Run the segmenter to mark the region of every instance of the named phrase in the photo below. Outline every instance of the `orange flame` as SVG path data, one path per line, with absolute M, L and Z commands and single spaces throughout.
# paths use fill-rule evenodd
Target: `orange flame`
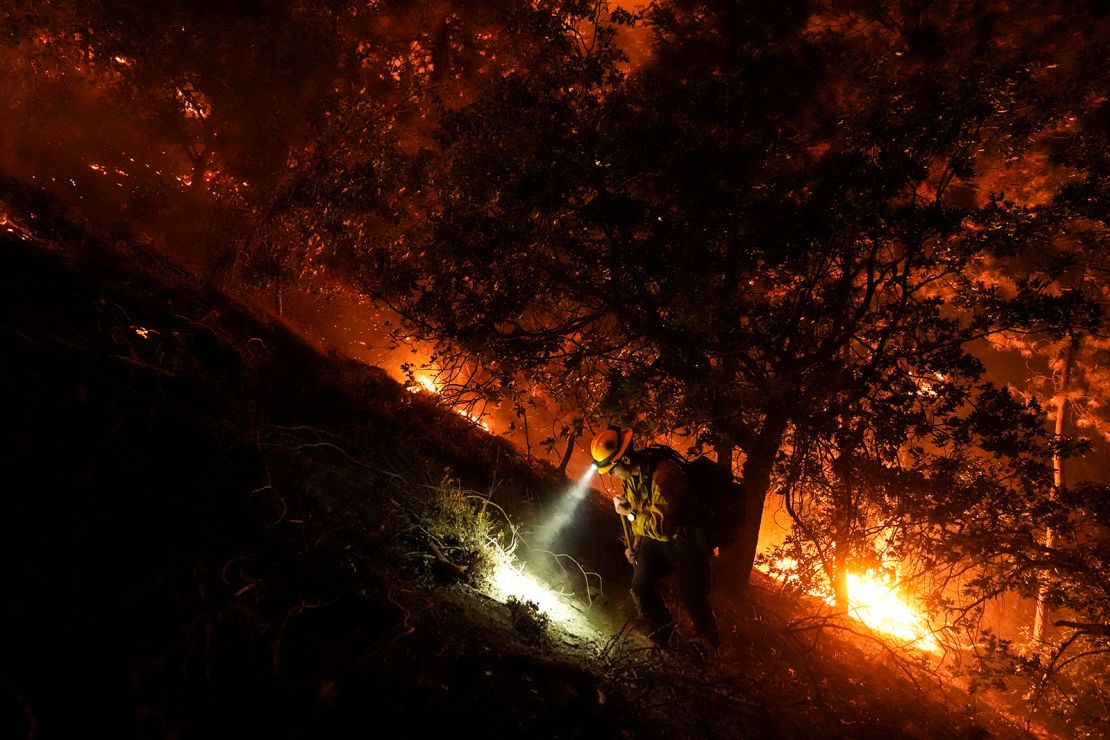
M 931 652 L 939 651 L 940 647 L 925 618 L 912 607 L 899 592 L 895 583 L 873 571 L 868 571 L 864 574 L 848 573 L 849 612 L 872 629 L 902 640 L 915 647 Z
M 442 390 L 442 386 L 436 382 L 435 378 L 425 375 L 417 375 L 409 385 L 410 390 L 427 392 L 438 396 Z M 476 415 L 462 408 L 454 407 L 452 411 L 480 427 L 487 432 L 492 432 L 489 422 L 484 419 L 482 415 Z
M 847 577 L 849 614 L 873 630 L 903 641 L 908 645 L 929 652 L 939 651 L 940 647 L 925 617 L 900 593 L 896 582 L 887 575 L 870 570 L 863 573 L 848 572 Z M 772 570 L 782 574 L 783 583 L 797 583 L 798 577 L 795 573 L 797 561 L 783 558 L 775 562 Z M 835 598 L 826 590 L 820 593 L 810 593 L 835 606 Z

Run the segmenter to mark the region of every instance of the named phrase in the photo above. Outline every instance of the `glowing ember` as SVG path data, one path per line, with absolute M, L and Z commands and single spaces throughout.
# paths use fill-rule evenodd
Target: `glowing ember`
M 6 213 L 0 212 L 0 226 L 5 232 L 16 235 L 23 241 L 27 241 L 31 239 L 30 234 L 18 224 L 12 220 Z
M 175 95 L 182 111 L 186 118 L 197 119 L 206 119 L 211 113 L 211 106 L 204 95 L 198 90 L 187 85 L 185 88 L 178 87 L 175 91 Z
M 491 428 L 490 424 L 479 416 L 474 415 L 462 409 L 454 409 L 455 413 L 456 413 L 477 425 L 487 432 L 491 432 Z

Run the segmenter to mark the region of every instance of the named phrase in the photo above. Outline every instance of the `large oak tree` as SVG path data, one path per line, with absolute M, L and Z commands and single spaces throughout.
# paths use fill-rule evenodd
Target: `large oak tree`
M 612 30 L 591 4 L 557 3 L 513 7 L 528 41 L 511 43 L 514 54 L 467 90 L 462 103 L 428 81 L 420 115 L 428 141 L 419 142 L 383 108 L 357 110 L 337 132 L 328 166 L 305 174 L 319 198 L 284 215 L 319 246 L 319 256 L 405 316 L 408 330 L 438 343 L 441 357 L 468 356 L 488 389 L 508 395 L 542 377 L 555 397 L 589 398 L 586 417 L 622 419 L 649 433 L 680 431 L 727 452 L 738 446 L 752 522 L 741 545 L 748 568 L 755 553 L 759 516 L 785 442 L 829 428 L 829 418 L 900 419 L 904 430 L 937 413 L 953 417 L 985 391 L 979 363 L 964 349 L 972 338 L 1040 320 L 1025 294 L 1003 295 L 976 282 L 970 269 L 984 253 L 1022 249 L 1021 238 L 993 231 L 993 204 L 965 197 L 983 153 L 1020 152 L 1032 133 L 1075 111 L 1093 66 L 1059 59 L 1081 57 L 1091 32 L 1082 17 L 1059 19 L 1048 7 L 1032 6 L 1016 25 L 988 11 L 954 18 L 926 3 L 912 13 L 897 6 L 672 2 L 654 4 L 643 19 L 616 12 L 614 22 L 641 24 L 654 38 L 651 61 L 625 75 Z

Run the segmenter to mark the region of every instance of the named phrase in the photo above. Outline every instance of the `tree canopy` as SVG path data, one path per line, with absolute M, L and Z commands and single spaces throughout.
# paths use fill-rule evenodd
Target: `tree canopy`
M 541 385 L 557 399 L 576 398 L 586 419 L 621 419 L 647 434 L 678 431 L 726 450 L 738 445 L 753 512 L 759 513 L 780 455 L 818 437 L 847 455 L 866 440 L 887 464 L 915 434 L 943 447 L 953 425 L 977 423 L 969 410 L 1022 404 L 986 384 L 968 342 L 1007 329 L 1048 330 L 1071 300 L 1071 315 L 1093 326 L 1102 314 L 1073 294 L 1048 295 L 1036 280 L 1018 281 L 1005 290 L 981 277 L 984 260 L 1013 259 L 1039 246 L 1015 218 L 1035 218 L 1027 209 L 981 189 L 986 173 L 1040 150 L 1045 132 L 1098 116 L 1105 58 L 1094 7 L 1063 18 L 1048 4 L 1029 6 L 1017 22 L 991 10 L 952 15 L 926 4 L 916 14 L 886 5 L 653 3 L 642 16 L 614 12 L 607 23 L 592 4 L 553 4 L 514 9 L 523 32 L 512 36 L 512 52 L 456 94 L 443 72 L 410 78 L 420 134 L 383 106 L 356 106 L 342 115 L 318 167 L 305 170 L 297 187 L 317 195 L 279 215 L 320 247 L 315 256 L 393 307 L 446 358 L 465 355 L 481 369 L 471 374 L 497 395 Z M 645 29 L 652 37 L 651 60 L 626 72 L 614 29 L 623 22 Z M 448 48 L 474 42 L 448 22 Z

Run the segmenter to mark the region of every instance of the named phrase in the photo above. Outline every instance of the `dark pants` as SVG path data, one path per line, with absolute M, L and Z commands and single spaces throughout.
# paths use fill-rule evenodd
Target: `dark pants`
M 641 542 L 637 551 L 631 586 L 631 590 L 640 616 L 648 622 L 652 630 L 652 640 L 658 644 L 668 644 L 674 631 L 674 620 L 661 591 L 662 580 L 674 570 L 680 599 L 700 637 L 715 645 L 719 644 L 718 625 L 709 600 L 711 585 L 711 551 L 698 545 L 694 537 L 680 537 L 666 542 L 646 538 Z

